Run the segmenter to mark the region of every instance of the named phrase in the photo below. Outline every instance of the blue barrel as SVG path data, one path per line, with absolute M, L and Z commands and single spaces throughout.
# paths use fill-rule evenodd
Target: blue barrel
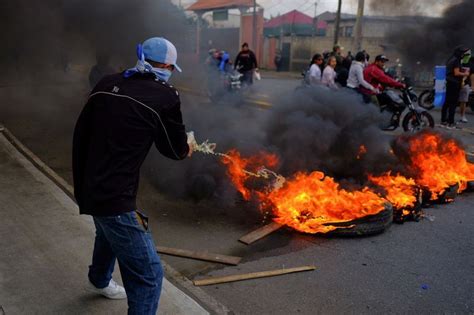
M 446 66 L 436 66 L 435 69 L 435 91 L 434 106 L 437 107 L 441 107 L 444 105 L 446 98 Z

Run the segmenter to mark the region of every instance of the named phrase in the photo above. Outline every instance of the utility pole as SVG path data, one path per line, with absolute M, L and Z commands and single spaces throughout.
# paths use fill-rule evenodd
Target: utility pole
M 359 0 L 358 3 L 357 19 L 356 21 L 354 37 L 354 45 L 355 51 L 361 51 L 362 49 L 362 29 L 364 12 L 365 0 Z
M 343 0 L 338 0 L 338 8 L 336 16 L 335 26 L 334 35 L 334 45 L 337 45 L 339 40 L 339 30 L 341 17 L 342 1 Z
M 252 48 L 255 51 L 257 51 L 257 21 L 256 0 L 254 0 L 253 3 L 253 23 Z
M 314 22 L 313 29 L 313 33 L 312 31 L 313 36 L 317 35 L 316 32 L 317 34 L 318 26 L 318 20 L 317 15 L 318 11 L 317 10 L 318 2 L 317 0 L 314 4 L 315 8 L 314 15 L 313 24 Z

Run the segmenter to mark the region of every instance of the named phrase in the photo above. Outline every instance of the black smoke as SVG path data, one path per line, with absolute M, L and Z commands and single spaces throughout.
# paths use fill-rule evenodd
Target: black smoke
M 465 0 L 447 8 L 441 17 L 427 20 L 416 26 L 396 30 L 389 34 L 389 42 L 393 43 L 398 51 L 403 57 L 404 64 L 412 65 L 419 63 L 427 67 L 431 67 L 437 64 L 444 64 L 457 46 L 462 45 L 470 47 L 474 46 L 474 26 L 471 22 L 474 14 L 474 1 L 469 0 Z M 420 5 L 429 5 L 426 1 Z
M 42 77 L 61 74 L 68 76 L 72 66 L 90 68 L 96 61 L 96 57 L 107 55 L 117 71 L 133 65 L 136 59 L 134 46 L 151 36 L 163 36 L 174 42 L 181 53 L 188 52 L 192 49 L 194 29 L 192 20 L 186 17 L 185 12 L 167 0 L 145 0 L 137 1 L 115 0 L 48 0 L 44 1 L 4 0 L 0 6 L 0 39 L 2 46 L 0 53 L 0 64 L 3 73 L 14 74 L 21 73 L 23 77 L 28 76 Z M 64 73 L 53 73 L 59 69 Z
M 439 14 L 442 11 L 447 7 L 458 3 L 462 0 L 421 0 L 417 1 L 407 0 L 386 0 L 382 1 L 378 0 L 370 0 L 367 2 L 369 11 L 381 15 L 395 16 L 418 15 L 431 16 Z
M 182 11 L 166 0 L 144 0 L 139 2 L 122 0 L 93 0 L 43 1 L 35 5 L 25 0 L 14 1 L 2 2 L 0 39 L 5 43 L 1 60 L 2 68 L 16 75 L 20 86 L 1 91 L 2 103 L 7 104 L 0 109 L 4 123 L 15 131 L 30 127 L 32 136 L 40 138 L 46 148 L 53 140 L 69 144 L 59 154 L 70 154 L 70 141 L 75 120 L 87 97 L 87 73 L 98 54 L 108 54 L 115 68 L 132 66 L 135 60 L 135 45 L 150 36 L 162 35 L 176 43 L 180 56 L 184 56 L 191 51 L 193 27 Z M 188 130 L 194 130 L 199 141 L 208 139 L 219 144 L 218 149 L 221 153 L 235 147 L 245 155 L 252 155 L 264 150 L 278 155 L 281 162 L 277 170 L 288 177 L 297 171 L 323 171 L 332 176 L 360 180 L 368 173 L 375 173 L 386 169 L 393 163 L 386 137 L 379 131 L 379 125 L 387 121 L 373 105 L 363 104 L 358 94 L 314 88 L 300 93 L 280 93 L 274 90 L 273 107 L 266 110 L 257 109 L 245 104 L 233 106 L 223 102 L 211 104 L 202 101 L 204 92 L 195 82 L 202 83 L 205 79 L 198 70 L 198 65 L 183 66 L 185 72 L 194 76 L 194 80 L 186 81 L 186 87 L 199 91 L 202 96 L 183 95 L 183 116 Z M 217 157 L 196 153 L 191 159 L 181 162 L 167 161 L 153 149 L 143 172 L 161 191 L 173 196 L 233 200 L 236 193 L 225 174 L 225 169 Z M 362 144 L 366 147 L 367 153 L 359 153 Z M 12 84 L 12 77 L 4 76 L 5 80 Z M 35 80 L 24 81 L 33 75 Z
M 353 183 L 364 184 L 367 174 L 376 174 L 392 169 L 397 169 L 397 163 L 390 151 L 390 137 L 380 131 L 380 126 L 388 122 L 388 117 L 381 114 L 379 109 L 371 104 L 364 104 L 358 94 L 342 89 L 338 91 L 315 87 L 303 91 L 275 96 L 271 109 L 261 110 L 247 106 L 235 107 L 225 104 L 211 104 L 183 105 L 183 114 L 188 130 L 194 130 L 199 143 L 207 139 L 218 144 L 217 151 L 224 152 L 235 147 L 244 156 L 255 155 L 262 151 L 276 154 L 280 162 L 275 170 L 285 176 L 291 176 L 300 171 L 322 171 L 331 176 Z M 159 189 L 177 197 L 189 197 L 199 200 L 203 198 L 214 198 L 226 202 L 235 202 L 236 192 L 226 175 L 226 169 L 217 157 L 196 153 L 188 160 L 177 162 L 166 160 L 154 152 L 148 160 L 146 169 L 150 178 Z M 361 146 L 366 150 L 361 153 Z
M 266 129 L 268 144 L 276 150 L 281 158 L 281 170 L 286 176 L 302 170 L 310 171 L 319 170 L 337 178 L 361 178 L 368 173 L 376 173 L 387 169 L 387 164 L 394 165 L 389 153 L 388 136 L 380 132 L 380 126 L 384 121 L 384 117 L 376 106 L 362 103 L 360 95 L 344 89 L 337 91 L 329 91 L 323 88 L 314 88 L 295 94 L 278 104 L 272 113 Z

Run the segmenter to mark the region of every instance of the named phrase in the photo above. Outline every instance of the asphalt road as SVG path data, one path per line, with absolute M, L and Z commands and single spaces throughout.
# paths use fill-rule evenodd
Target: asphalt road
M 318 267 L 316 271 L 278 277 L 204 287 L 206 291 L 237 314 L 394 313 L 474 313 L 474 242 L 471 234 L 474 229 L 474 195 L 461 196 L 454 203 L 424 210 L 432 219 L 392 226 L 385 234 L 366 238 L 338 239 L 302 234 L 284 228 L 249 247 L 236 241 L 243 235 L 261 225 L 262 220 L 258 212 L 249 205 L 225 206 L 209 202 L 194 203 L 163 196 L 150 184 L 147 174 L 143 174 L 139 204 L 149 215 L 155 240 L 159 245 L 243 256 L 243 261 L 237 268 L 162 255 L 162 258 L 187 277 L 197 278 L 313 264 Z M 0 88 L 1 109 L 0 120 L 42 159 L 66 179 L 71 182 L 70 156 L 72 132 L 75 120 L 87 93 L 87 88 L 73 82 L 62 86 L 41 84 L 36 86 L 30 84 Z M 295 79 L 264 78 L 256 87 L 252 97 L 248 98 L 241 110 L 254 111 L 256 119 L 267 112 L 274 98 L 283 93 L 290 92 L 300 83 Z M 183 107 L 190 102 L 207 103 L 207 99 L 194 90 L 184 88 L 182 92 Z M 474 145 L 473 135 L 456 129 L 450 132 L 470 145 Z

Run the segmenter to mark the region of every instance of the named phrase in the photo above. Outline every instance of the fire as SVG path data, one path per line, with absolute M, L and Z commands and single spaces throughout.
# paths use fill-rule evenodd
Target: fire
M 380 176 L 369 175 L 369 180 L 378 186 L 382 187 L 386 192 L 386 198 L 396 209 L 401 210 L 414 207 L 417 201 L 416 190 L 417 186 L 414 179 L 408 178 L 403 176 L 399 174 L 393 176 L 390 171 Z
M 258 155 L 247 158 L 243 158 L 237 150 L 232 149 L 223 156 L 221 160 L 227 167 L 227 173 L 235 187 L 242 195 L 245 200 L 249 200 L 251 197 L 251 190 L 246 187 L 246 182 L 252 176 L 251 172 L 256 173 L 260 170 L 262 166 L 275 167 L 278 163 L 278 158 L 272 154 L 262 152 Z
M 227 167 L 227 172 L 236 188 L 247 201 L 255 194 L 261 204 L 261 208 L 271 213 L 276 222 L 306 233 L 326 233 L 339 228 L 340 223 L 348 223 L 364 217 L 377 214 L 384 210 L 388 202 L 394 205 L 403 219 L 416 214 L 420 187 L 430 190 L 433 199 L 437 199 L 448 187 L 459 184 L 459 192 L 465 191 L 470 181 L 474 181 L 474 165 L 466 161 L 465 152 L 454 139 L 445 139 L 441 135 L 431 132 L 422 132 L 415 135 L 403 136 L 398 139 L 393 151 L 389 152 L 399 158 L 413 178 L 406 177 L 400 174 L 394 175 L 389 171 L 379 176 L 370 175 L 369 180 L 376 185 L 382 187 L 386 192 L 383 196 L 367 187 L 352 192 L 341 188 L 334 178 L 327 176 L 322 172 L 316 171 L 310 173 L 300 172 L 287 179 L 268 169 L 276 166 L 278 162 L 277 156 L 263 152 L 255 156 L 244 158 L 235 148 L 222 156 L 222 161 Z M 270 175 L 274 177 L 274 185 L 262 189 L 248 188 L 252 183 L 249 178 L 256 177 L 270 179 Z M 367 152 L 364 145 L 359 147 L 358 158 Z
M 262 204 L 262 208 L 269 208 L 276 222 L 289 226 L 299 231 L 310 233 L 326 233 L 338 228 L 332 224 L 352 221 L 370 215 L 377 214 L 385 208 L 386 200 L 366 188 L 358 191 L 350 192 L 340 188 L 334 179 L 321 172 L 313 172 L 309 174 L 299 173 L 291 180 L 287 180 L 283 186 L 277 189 L 256 191 L 248 188 L 250 177 L 255 176 L 259 177 L 259 170 L 265 167 L 275 167 L 278 162 L 276 156 L 266 153 L 261 153 L 257 156 L 243 158 L 237 150 L 231 150 L 221 160 L 227 167 L 227 172 L 236 188 L 246 200 L 250 199 L 254 191 Z
M 386 201 L 375 193 L 366 188 L 359 191 L 350 192 L 340 188 L 339 184 L 332 178 L 321 172 L 313 172 L 308 174 L 304 173 L 299 173 L 291 180 L 287 181 L 283 188 L 270 192 L 266 197 L 266 201 L 272 204 L 276 222 L 287 225 L 299 231 L 310 233 L 327 233 L 337 228 L 333 223 L 347 222 L 370 215 L 377 214 L 385 208 Z
M 365 146 L 363 145 L 362 144 L 359 148 L 358 154 L 356 158 L 359 160 L 367 153 L 367 150 Z
M 474 164 L 468 162 L 466 158 L 465 152 L 454 139 L 447 139 L 438 134 L 431 132 L 424 132 L 408 139 L 408 167 L 415 176 L 415 180 L 417 184 L 428 189 L 431 193 L 431 199 L 437 199 L 448 187 L 458 184 L 459 188 L 458 192 L 466 191 L 468 182 L 474 180 Z

